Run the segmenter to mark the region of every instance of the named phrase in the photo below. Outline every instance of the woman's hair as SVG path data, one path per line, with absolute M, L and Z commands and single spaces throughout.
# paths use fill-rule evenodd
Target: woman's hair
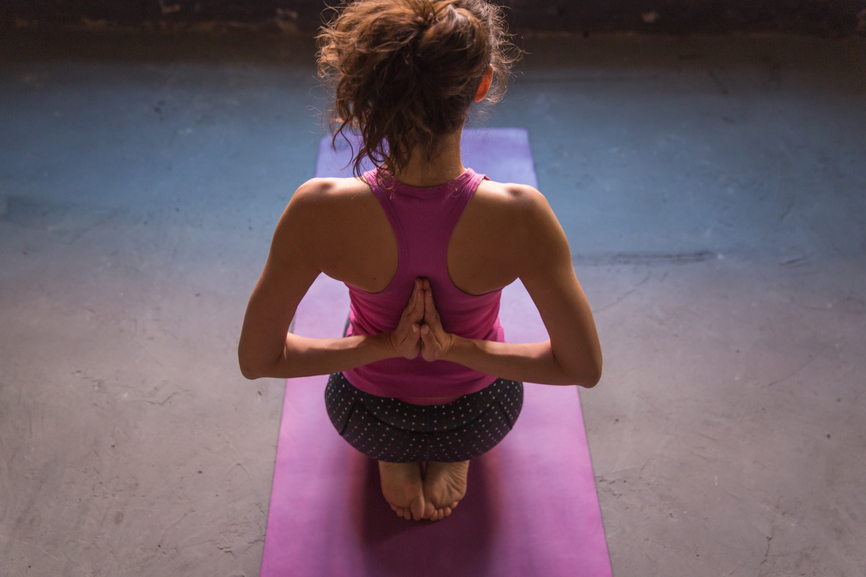
M 319 34 L 318 73 L 334 94 L 333 107 L 327 112 L 334 145 L 339 135 L 348 140 L 346 132 L 358 132 L 361 140 L 350 162 L 356 175 L 361 175 L 361 164 L 365 158 L 392 174 L 406 166 L 414 148 L 418 146 L 430 159 L 436 152 L 437 139 L 458 130 L 462 126 L 486 70 L 492 68 L 494 78 L 488 98 L 495 103 L 504 93 L 510 68 L 521 52 L 509 41 L 501 8 L 484 0 L 357 0 L 339 7 L 335 20 L 323 26 Z

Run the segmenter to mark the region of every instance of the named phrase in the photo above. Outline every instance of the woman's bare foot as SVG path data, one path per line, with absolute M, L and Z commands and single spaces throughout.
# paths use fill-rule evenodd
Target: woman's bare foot
M 407 520 L 417 520 L 429 518 L 434 512 L 433 506 L 427 502 L 424 492 L 424 483 L 422 479 L 420 463 L 391 463 L 379 461 L 379 467 L 382 493 L 394 512 L 399 516 Z
M 423 484 L 423 488 L 428 510 L 432 507 L 432 513 L 427 517 L 435 521 L 448 517 L 458 502 L 466 495 L 469 461 L 447 463 L 428 461 L 426 468 L 426 472 Z

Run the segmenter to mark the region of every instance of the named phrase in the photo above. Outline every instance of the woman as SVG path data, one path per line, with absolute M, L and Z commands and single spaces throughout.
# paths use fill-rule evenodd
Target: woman
M 320 34 L 319 71 L 336 86 L 333 110 L 334 139 L 349 129 L 361 135 L 353 166 L 358 178 L 316 178 L 298 188 L 278 223 L 268 259 L 248 305 L 239 346 L 240 369 L 247 378 L 331 375 L 326 392 L 326 409 L 337 430 L 353 446 L 379 462 L 383 495 L 397 515 L 407 519 L 439 520 L 449 515 L 465 494 L 469 460 L 490 449 L 510 431 L 523 403 L 523 382 L 593 387 L 601 377 L 602 356 L 591 311 L 574 273 L 566 237 L 544 197 L 531 186 L 493 182 L 462 165 L 459 140 L 471 103 L 500 97 L 512 60 L 499 9 L 483 0 L 360 0 L 344 6 Z M 348 285 L 351 294 L 350 318 L 345 338 L 311 339 L 286 333 L 301 298 L 321 272 Z M 505 344 L 498 320 L 500 290 L 520 278 L 539 310 L 550 340 L 532 344 Z M 361 175 L 360 165 L 366 158 L 378 168 Z

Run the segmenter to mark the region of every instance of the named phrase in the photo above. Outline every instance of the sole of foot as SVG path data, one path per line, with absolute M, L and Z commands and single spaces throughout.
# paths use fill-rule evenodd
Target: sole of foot
M 432 512 L 429 516 L 430 520 L 437 521 L 443 519 L 451 514 L 466 493 L 468 476 L 469 461 L 446 463 L 431 461 L 427 463 L 423 484 L 423 491 L 428 504 L 428 511 L 432 507 Z
M 391 508 L 398 516 L 407 520 L 418 520 L 430 518 L 435 508 L 426 501 L 420 463 L 390 463 L 379 461 L 379 469 L 382 493 Z

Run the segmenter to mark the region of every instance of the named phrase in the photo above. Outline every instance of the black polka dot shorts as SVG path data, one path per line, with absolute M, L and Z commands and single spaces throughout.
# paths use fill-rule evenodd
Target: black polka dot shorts
M 331 421 L 340 435 L 357 450 L 374 459 L 393 463 L 426 461 L 455 462 L 469 460 L 484 454 L 498 444 L 513 427 L 521 411 L 524 391 L 522 382 L 499 379 L 481 391 L 467 395 L 447 404 L 429 405 L 415 405 L 393 398 L 379 397 L 360 390 L 349 383 L 340 372 L 331 375 L 325 391 L 326 408 Z

